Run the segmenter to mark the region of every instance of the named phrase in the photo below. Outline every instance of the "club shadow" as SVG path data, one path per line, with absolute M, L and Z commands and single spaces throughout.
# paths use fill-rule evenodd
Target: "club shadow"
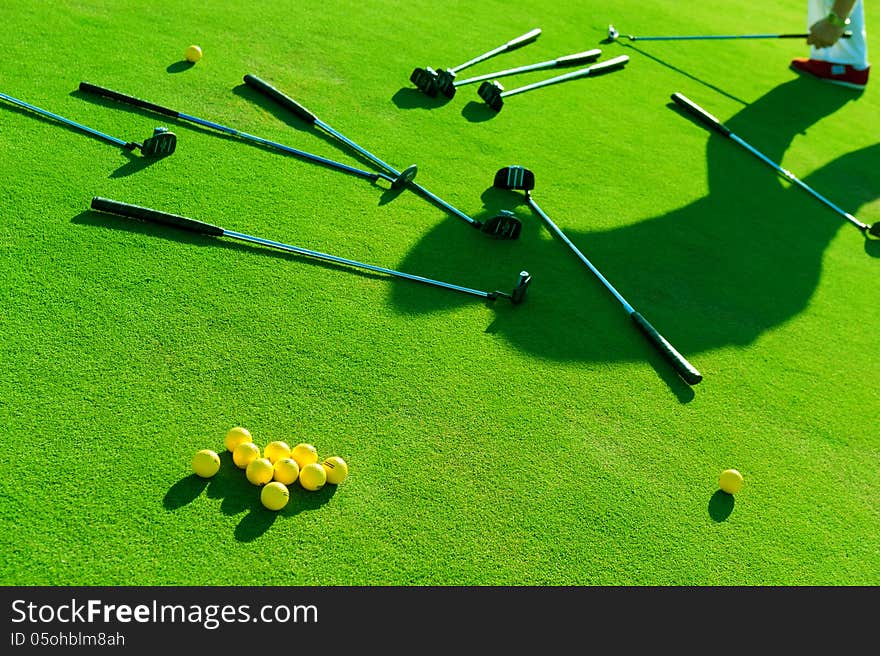
M 744 106 L 748 105 L 748 102 L 727 92 L 716 85 L 706 81 L 686 71 L 663 60 L 658 57 L 635 46 L 630 43 L 617 40 L 621 47 L 628 48 L 642 56 L 674 72 L 714 91 L 719 94 L 728 98 Z
M 496 117 L 500 113 L 492 109 L 485 103 L 477 101 L 469 101 L 463 108 L 461 113 L 464 118 L 473 123 L 488 121 Z
M 396 92 L 392 97 L 392 101 L 399 109 L 425 109 L 429 110 L 441 108 L 453 100 L 440 93 L 433 97 L 426 94 L 415 88 L 409 87 L 403 87 Z

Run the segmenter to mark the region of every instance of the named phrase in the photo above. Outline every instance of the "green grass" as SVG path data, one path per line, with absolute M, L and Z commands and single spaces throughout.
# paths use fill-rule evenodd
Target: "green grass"
M 148 12 L 120 0 L 41 3 L 7 0 L 0 9 L 7 35 L 0 91 L 121 138 L 140 141 L 162 124 L 179 134 L 178 152 L 153 163 L 4 103 L 0 111 L 0 273 L 3 445 L 0 520 L 4 551 L 0 582 L 12 585 L 872 585 L 880 584 L 880 454 L 877 277 L 879 251 L 843 220 L 735 144 L 707 131 L 668 107 L 670 93 L 681 92 L 724 121 L 738 135 L 868 224 L 880 220 L 878 88 L 858 94 L 797 77 L 786 64 L 807 49 L 797 40 L 600 44 L 611 22 L 624 34 L 798 32 L 805 21 L 803 1 L 785 0 L 754 14 L 715 0 L 681 10 L 668 3 L 521 3 L 395 2 L 152 3 Z M 418 162 L 418 182 L 477 219 L 513 208 L 525 225 L 517 241 L 494 241 L 412 193 L 388 194 L 382 187 L 206 130 L 77 92 L 81 79 L 353 165 L 370 166 L 242 85 L 243 74 L 253 73 L 287 92 L 329 124 L 399 168 Z M 466 86 L 448 104 L 427 100 L 407 81 L 413 66 L 454 66 L 534 27 L 544 29 L 536 43 L 469 69 L 475 75 L 596 47 L 632 58 L 624 71 L 515 96 L 493 117 Z M 190 476 L 189 457 L 202 447 L 222 451 L 225 430 L 246 425 L 262 446 L 273 440 L 314 443 L 321 456 L 342 455 L 352 467 L 348 481 L 311 494 L 293 485 L 290 506 L 272 514 L 225 452 L 220 473 L 208 482 Z M 524 268 L 535 278 L 526 303 L 516 307 L 245 245 L 106 216 L 88 210 L 97 195 L 192 217 L 238 231 L 482 290 L 510 290 Z M 691 389 L 650 347 L 606 289 L 514 194 L 490 188 L 497 168 L 526 165 L 538 178 L 534 198 L 626 299 L 703 373 L 704 381 Z M 734 499 L 717 491 L 717 475 L 728 466 L 742 470 L 746 484 Z M 190 68 L 179 63 L 190 42 L 202 46 L 205 58 Z M 543 78 L 547 72 L 502 80 L 506 89 Z M 880 52 L 877 32 L 869 34 L 869 52 Z

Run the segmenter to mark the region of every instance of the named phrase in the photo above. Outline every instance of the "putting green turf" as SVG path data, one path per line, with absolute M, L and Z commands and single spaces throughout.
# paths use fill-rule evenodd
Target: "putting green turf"
M 734 132 L 868 224 L 880 220 L 880 86 L 860 94 L 795 76 L 787 62 L 807 52 L 801 40 L 601 43 L 611 22 L 624 34 L 783 33 L 804 29 L 805 2 L 789 0 L 744 12 L 714 0 L 680 10 L 671 3 L 480 2 L 271 2 L 152 3 L 149 12 L 118 0 L 46 3 L 6 0 L 0 8 L 6 35 L 0 91 L 126 140 L 142 140 L 161 124 L 178 133 L 178 152 L 154 163 L 5 103 L 0 108 L 2 358 L 0 392 L 5 454 L 0 471 L 1 582 L 8 585 L 880 585 L 880 445 L 877 335 L 880 250 L 841 218 L 731 141 L 712 134 L 668 106 L 679 91 L 724 121 Z M 241 84 L 249 72 L 289 93 L 327 123 L 398 167 L 419 164 L 418 182 L 479 220 L 512 208 L 525 225 L 517 241 L 495 241 L 409 191 L 401 193 L 201 128 L 79 93 L 82 79 L 355 166 L 370 166 Z M 604 58 L 629 54 L 625 70 L 511 97 L 497 116 L 485 109 L 472 85 L 446 103 L 425 98 L 408 81 L 414 66 L 455 66 L 534 27 L 544 30 L 537 42 L 467 70 L 475 75 L 600 47 Z M 273 440 L 313 443 L 321 456 L 342 455 L 352 467 L 348 481 L 311 494 L 294 484 L 288 508 L 273 514 L 224 452 L 220 473 L 208 483 L 190 475 L 189 457 L 202 447 L 223 451 L 223 433 L 233 425 L 247 426 L 261 446 Z M 89 211 L 95 195 L 197 218 L 233 230 L 481 290 L 510 291 L 523 268 L 534 276 L 528 299 L 518 307 L 222 239 L 191 235 Z M 515 194 L 490 188 L 495 171 L 512 163 L 529 167 L 538 179 L 533 197 L 606 277 L 705 377 L 693 388 L 683 383 L 630 322 L 620 304 Z M 742 471 L 746 484 L 734 498 L 717 491 L 718 474 L 730 466 Z M 180 62 L 191 42 L 203 47 L 204 59 L 192 67 Z M 502 80 L 508 89 L 551 75 L 535 72 Z M 869 52 L 880 53 L 880 29 L 871 30 Z

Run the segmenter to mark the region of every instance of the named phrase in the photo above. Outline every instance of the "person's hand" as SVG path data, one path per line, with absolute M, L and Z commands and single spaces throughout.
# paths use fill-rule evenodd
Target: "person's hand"
M 843 27 L 839 27 L 829 22 L 827 18 L 823 18 L 811 26 L 809 35 L 806 40 L 807 44 L 820 48 L 826 48 L 835 44 L 841 37 L 845 31 Z

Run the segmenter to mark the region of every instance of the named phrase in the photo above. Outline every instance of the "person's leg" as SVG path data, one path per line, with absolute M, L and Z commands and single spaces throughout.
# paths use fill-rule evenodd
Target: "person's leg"
M 791 68 L 800 73 L 805 73 L 824 81 L 857 89 L 864 89 L 867 83 L 870 69 L 868 62 L 863 0 L 857 0 L 850 15 L 850 23 L 846 30 L 852 32 L 851 38 L 838 40 L 833 46 L 826 48 L 810 47 L 810 58 L 797 58 L 791 61 Z M 807 25 L 809 29 L 817 22 L 826 17 L 834 4 L 833 0 L 808 0 L 808 8 Z
M 867 48 L 863 0 L 857 0 L 850 17 L 851 22 L 847 29 L 852 32 L 852 37 L 847 39 L 841 38 L 832 46 L 828 48 L 817 48 L 811 45 L 810 54 L 810 59 L 850 65 L 859 71 L 869 67 Z M 807 23 L 808 29 L 819 20 L 826 17 L 831 10 L 834 0 L 809 0 Z

